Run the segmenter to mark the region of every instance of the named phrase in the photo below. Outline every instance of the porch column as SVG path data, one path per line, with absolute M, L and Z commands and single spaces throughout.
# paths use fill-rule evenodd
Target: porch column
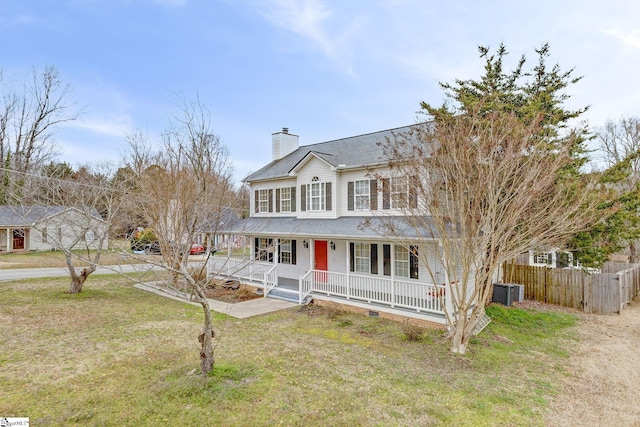
M 7 251 L 8 252 L 12 252 L 13 250 L 13 242 L 12 237 L 13 239 L 13 233 L 11 229 L 7 227 L 6 232 L 6 241 L 7 247 L 6 245 Z
M 390 253 L 390 267 L 392 290 L 391 289 L 392 297 L 392 307 L 396 306 L 395 305 L 396 297 L 395 270 L 395 246 L 396 244 L 392 242 L 391 244 Z

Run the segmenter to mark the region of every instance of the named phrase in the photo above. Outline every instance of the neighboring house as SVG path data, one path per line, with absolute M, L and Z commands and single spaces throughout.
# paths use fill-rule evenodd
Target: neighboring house
M 64 247 L 98 249 L 100 235 L 106 237 L 102 247 L 108 247 L 108 242 L 106 238 L 107 225 L 95 209 L 87 213 L 77 208 L 57 206 L 35 206 L 31 207 L 9 206 L 0 206 L 0 253 L 5 253 L 19 251 L 35 251 L 52 250 Z
M 553 249 L 554 250 L 540 251 L 531 250 L 522 254 L 516 258 L 516 263 L 522 265 L 526 265 L 542 267 L 559 268 L 579 268 L 580 264 L 572 252 Z
M 245 237 L 251 245 L 251 260 L 220 256 L 211 257 L 209 275 L 228 275 L 243 278 L 264 289 L 265 296 L 287 297 L 301 303 L 311 299 L 348 305 L 373 315 L 401 316 L 444 324 L 444 307 L 451 304 L 446 297 L 446 274 L 438 255 L 439 239 L 423 230 L 419 237 L 403 215 L 402 206 L 417 204 L 416 196 L 409 185 L 407 177 L 394 175 L 383 152 L 385 141 L 398 135 L 411 135 L 412 126 L 400 128 L 299 147 L 299 138 L 285 129 L 272 135 L 273 161 L 243 180 L 251 187 L 251 214 L 249 218 L 221 225 L 217 233 Z M 380 224 L 391 217 L 395 223 L 394 228 L 405 234 L 401 239 L 385 235 Z M 429 258 L 432 275 L 422 262 Z

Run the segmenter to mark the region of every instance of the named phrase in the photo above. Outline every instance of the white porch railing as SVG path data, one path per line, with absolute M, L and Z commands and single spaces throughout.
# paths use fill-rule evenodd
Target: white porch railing
M 313 293 L 318 293 L 350 299 L 415 310 L 419 312 L 443 313 L 445 301 L 445 286 L 422 283 L 404 280 L 394 280 L 369 276 L 345 274 L 325 271 L 311 270 L 300 278 L 300 302 Z
M 274 269 L 274 264 L 245 258 L 234 257 L 214 256 L 209 259 L 208 268 L 208 275 L 223 275 L 229 277 L 234 277 L 260 283 L 264 288 L 266 280 L 270 280 L 265 276 L 271 273 L 275 274 Z
M 277 267 L 277 263 L 268 271 L 264 273 L 263 283 L 264 287 L 263 293 L 264 297 L 267 297 L 269 292 L 278 285 Z

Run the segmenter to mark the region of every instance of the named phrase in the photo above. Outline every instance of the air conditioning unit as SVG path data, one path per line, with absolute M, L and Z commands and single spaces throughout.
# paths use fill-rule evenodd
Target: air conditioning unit
M 513 302 L 520 301 L 520 292 L 521 290 L 520 285 L 515 284 L 493 283 L 493 289 L 492 302 L 496 302 L 506 306 L 511 306 Z

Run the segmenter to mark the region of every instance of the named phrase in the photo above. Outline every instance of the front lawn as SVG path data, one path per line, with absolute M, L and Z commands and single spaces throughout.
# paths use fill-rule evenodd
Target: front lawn
M 242 320 L 215 315 L 217 368 L 204 380 L 197 373 L 199 365 L 197 336 L 202 316 L 199 308 L 135 289 L 125 279 L 114 276 L 91 276 L 82 294 L 66 295 L 67 278 L 0 283 L 0 416 L 30 417 L 32 425 L 216 425 L 235 426 L 288 425 L 321 426 L 458 425 L 542 425 L 542 415 L 563 371 L 576 317 L 558 312 L 535 311 L 491 306 L 488 313 L 495 320 L 474 340 L 467 355 L 451 355 L 440 330 L 415 331 L 397 322 L 345 313 L 330 308 L 297 307 L 267 315 Z M 407 340 L 408 335 L 420 341 Z

